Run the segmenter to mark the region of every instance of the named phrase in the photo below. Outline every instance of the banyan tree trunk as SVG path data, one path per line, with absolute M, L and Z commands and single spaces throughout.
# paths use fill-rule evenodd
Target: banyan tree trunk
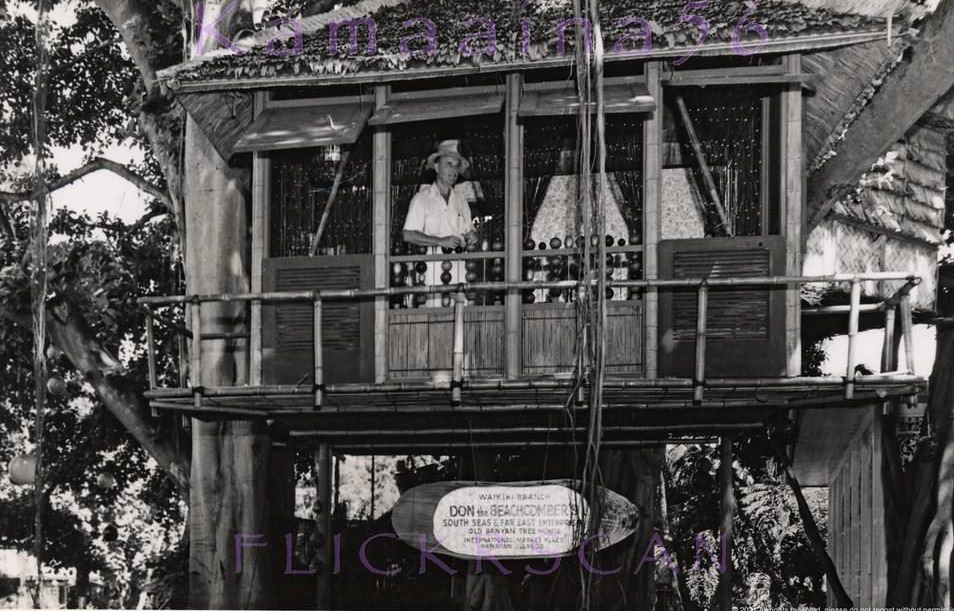
M 269 540 L 264 498 L 268 473 L 269 440 L 260 422 L 214 422 L 192 419 L 191 493 L 189 519 L 190 545 L 190 608 L 263 608 L 271 606 L 272 576 L 267 548 L 281 543 Z M 185 164 L 191 174 L 186 189 L 186 280 L 188 293 L 248 292 L 248 267 L 246 241 L 248 223 L 242 176 L 236 176 L 195 123 L 189 120 L 186 127 Z M 246 345 L 217 340 L 202 342 L 201 383 L 206 386 L 248 383 Z M 245 324 L 245 308 L 238 304 L 205 304 L 202 308 L 202 333 L 242 330 Z
M 907 518 L 897 568 L 897 577 L 890 585 L 887 602 L 888 606 L 915 606 L 919 605 L 949 607 L 950 603 L 952 535 L 952 499 L 954 495 L 954 439 L 951 434 L 952 422 L 954 418 L 954 328 L 938 326 L 936 357 L 930 381 L 930 395 L 926 417 L 934 429 L 936 444 L 923 443 L 919 445 L 917 459 L 912 465 L 910 493 L 906 498 L 894 498 L 894 504 L 911 503 L 905 514 Z

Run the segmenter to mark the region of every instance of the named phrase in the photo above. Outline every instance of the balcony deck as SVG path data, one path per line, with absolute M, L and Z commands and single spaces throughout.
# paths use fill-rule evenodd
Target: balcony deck
M 459 287 L 449 351 L 453 352 L 453 367 L 427 378 L 359 384 L 325 384 L 322 344 L 322 302 L 328 299 L 362 299 L 435 290 L 429 287 L 361 291 L 351 290 L 145 298 L 145 307 L 184 303 L 191 324 L 190 379 L 182 379 L 180 388 L 157 388 L 152 316 L 147 318 L 151 389 L 145 394 L 153 410 L 172 410 L 204 419 L 262 419 L 290 443 L 328 443 L 346 447 L 443 448 L 459 445 L 523 446 L 536 444 L 577 443 L 584 437 L 592 388 L 589 376 L 579 379 L 571 375 L 518 377 L 469 377 L 464 368 L 464 290 L 469 289 L 514 290 L 559 284 L 562 288 L 575 282 L 472 285 Z M 706 316 L 697 316 L 693 378 L 648 378 L 607 374 L 602 387 L 604 443 L 617 446 L 715 436 L 731 431 L 759 428 L 785 417 L 792 410 L 808 408 L 843 408 L 918 395 L 927 387 L 927 380 L 913 374 L 911 314 L 907 293 L 918 281 L 903 274 L 878 274 L 823 277 L 780 277 L 627 281 L 613 284 L 646 288 L 668 286 L 693 287 L 698 291 L 698 312 L 705 312 L 710 287 L 749 285 L 788 286 L 816 282 L 849 282 L 852 288 L 850 305 L 828 308 L 829 313 L 847 313 L 849 344 L 845 376 L 714 378 L 706 376 Z M 202 385 L 202 348 L 193 338 L 222 339 L 222 334 L 202 334 L 202 303 L 226 301 L 265 302 L 294 301 L 314 304 L 313 375 L 306 384 L 210 386 Z M 892 338 L 898 311 L 908 370 L 863 376 L 856 373 L 858 320 L 862 311 L 885 313 L 885 335 Z M 860 304 L 860 282 L 871 279 L 908 281 L 895 296 L 879 304 Z M 824 307 L 804 314 L 825 313 Z M 883 362 L 896 361 L 892 353 Z

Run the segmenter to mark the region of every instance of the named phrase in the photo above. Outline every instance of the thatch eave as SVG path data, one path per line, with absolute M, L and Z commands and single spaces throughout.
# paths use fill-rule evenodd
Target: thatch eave
M 374 70 L 336 74 L 332 73 L 320 74 L 281 75 L 258 77 L 224 78 L 184 81 L 177 78 L 177 65 L 158 73 L 160 81 L 175 93 L 193 93 L 236 90 L 258 90 L 279 87 L 308 87 L 347 84 L 379 84 L 411 80 L 419 80 L 479 74 L 524 71 L 572 66 L 575 60 L 571 57 L 556 57 L 527 61 L 503 62 L 488 62 L 464 65 L 421 65 L 402 70 Z M 870 31 L 770 40 L 756 54 L 765 56 L 782 53 L 819 51 L 889 39 L 900 35 L 900 31 L 879 28 Z M 624 61 L 670 59 L 686 54 L 686 48 L 678 47 L 655 50 L 639 56 L 608 53 L 604 60 L 609 63 Z M 735 56 L 735 50 L 729 42 L 703 46 L 695 55 L 701 57 Z

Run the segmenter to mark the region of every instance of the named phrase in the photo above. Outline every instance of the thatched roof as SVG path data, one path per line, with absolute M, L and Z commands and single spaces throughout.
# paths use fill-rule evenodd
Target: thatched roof
M 512 0 L 447 0 L 422 3 L 409 0 L 366 0 L 336 11 L 300 19 L 301 47 L 279 57 L 283 49 L 275 47 L 275 39 L 291 44 L 291 28 L 269 29 L 235 42 L 242 54 L 226 50 L 212 52 L 164 71 L 160 78 L 174 88 L 185 83 L 219 82 L 222 88 L 265 77 L 273 84 L 293 84 L 305 77 L 349 75 L 355 80 L 375 80 L 369 76 L 385 73 L 425 74 L 437 68 L 481 68 L 528 67 L 570 61 L 557 52 L 557 24 L 573 17 L 571 0 L 544 0 L 527 3 L 521 11 Z M 766 0 L 757 4 L 737 1 L 709 3 L 707 7 L 694 12 L 710 22 L 709 34 L 698 55 L 739 55 L 738 43 L 733 40 L 741 18 L 764 27 L 769 39 L 760 52 L 835 46 L 885 37 L 886 19 L 822 7 L 813 8 L 791 0 Z M 682 0 L 621 0 L 602 4 L 601 23 L 609 60 L 625 57 L 677 57 L 696 44 L 697 28 L 679 20 L 686 3 Z M 377 51 L 367 54 L 365 30 L 360 31 L 361 48 L 356 56 L 349 56 L 348 27 L 340 28 L 337 54 L 329 52 L 329 25 L 333 22 L 369 16 L 377 25 Z M 399 52 L 401 38 L 423 32 L 420 27 L 403 25 L 408 19 L 431 19 L 436 29 L 436 50 L 426 59 L 413 59 Z M 473 16 L 491 19 L 496 29 L 496 49 L 492 56 L 465 57 L 459 47 L 468 34 L 481 31 L 481 23 L 466 23 Z M 614 42 L 637 33 L 640 26 L 619 23 L 630 16 L 645 19 L 652 30 L 652 52 L 635 55 L 631 49 L 642 44 L 641 38 L 624 41 L 621 54 L 614 51 Z M 530 18 L 530 34 L 525 55 L 520 18 Z M 571 57 L 576 27 L 566 29 L 566 55 Z M 742 40 L 749 50 L 759 40 L 751 31 Z M 478 38 L 471 47 L 479 50 L 487 48 L 484 40 Z M 424 41 L 419 38 L 410 50 L 421 49 Z

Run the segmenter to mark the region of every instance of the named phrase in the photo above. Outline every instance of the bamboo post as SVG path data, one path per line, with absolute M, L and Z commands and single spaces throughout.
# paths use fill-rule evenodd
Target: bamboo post
M 155 389 L 157 386 L 157 379 L 155 353 L 154 326 L 150 311 L 147 307 L 145 323 L 145 329 L 147 345 L 147 354 L 148 380 L 150 389 Z
M 318 226 L 314 234 L 313 234 L 309 251 L 310 256 L 316 256 L 319 244 L 336 198 L 341 183 L 343 178 L 343 174 L 349 160 L 351 151 L 350 149 L 343 152 L 339 161 L 332 187 L 325 206 Z
M 896 310 L 894 306 L 888 306 L 885 310 L 885 317 L 884 340 L 881 367 L 881 372 L 894 371 L 896 367 L 897 358 L 895 350 L 896 342 Z
M 332 610 L 331 574 L 334 570 L 332 517 L 334 508 L 332 504 L 332 455 L 330 443 L 321 443 L 314 455 L 317 484 L 317 498 L 315 506 L 315 518 L 316 540 L 321 543 L 319 554 L 320 562 L 317 575 L 316 608 L 320 610 Z
M 676 100 L 680 115 L 689 136 L 691 145 L 710 196 L 719 216 L 726 235 L 733 238 L 734 230 L 729 221 L 724 206 L 707 162 L 700 142 L 682 95 L 677 95 Z
M 732 589 L 733 569 L 731 561 L 731 555 L 735 502 L 733 486 L 732 449 L 732 436 L 722 436 L 720 446 L 720 452 L 721 460 L 719 468 L 721 524 L 720 529 L 721 570 L 719 582 L 719 611 L 732 611 Z
M 322 328 L 322 298 L 320 293 L 315 291 L 313 305 L 313 342 L 314 376 L 313 382 L 314 394 L 314 401 L 313 406 L 315 410 L 320 410 L 322 406 L 324 386 L 323 369 L 323 351 Z
M 464 304 L 465 296 L 463 290 L 459 289 L 456 295 L 454 314 L 453 361 L 452 384 L 452 405 L 457 406 L 461 404 L 461 390 L 463 378 L 464 350 Z
M 192 339 L 191 370 L 190 375 L 193 394 L 194 406 L 197 410 L 201 408 L 202 394 L 202 377 L 201 340 L 202 335 L 201 330 L 201 301 L 197 298 L 192 301 L 190 307 L 190 311 L 192 323 Z
M 915 368 L 913 341 L 912 312 L 910 297 L 906 292 L 900 299 L 900 310 L 902 333 L 902 337 L 905 350 L 905 360 L 907 369 L 909 373 L 913 373 Z
M 695 373 L 693 382 L 694 388 L 693 400 L 698 403 L 703 400 L 705 376 L 706 342 L 707 324 L 707 313 L 708 287 L 706 283 L 702 283 L 698 288 L 696 341 L 695 350 Z
M 855 369 L 857 365 L 857 337 L 858 333 L 861 289 L 861 281 L 855 278 L 851 283 L 848 341 L 845 394 L 845 399 L 852 399 L 854 394 L 854 385 Z

